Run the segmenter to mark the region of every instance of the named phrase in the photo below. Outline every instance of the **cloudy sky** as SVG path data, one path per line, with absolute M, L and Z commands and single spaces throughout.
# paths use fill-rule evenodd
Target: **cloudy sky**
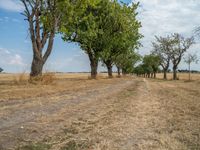
M 141 29 L 141 33 L 145 36 L 142 40 L 143 47 L 138 51 L 142 54 L 148 54 L 152 49 L 151 45 L 151 41 L 153 41 L 155 35 L 161 36 L 165 36 L 168 34 L 176 32 L 176 33 L 180 33 L 187 37 L 192 36 L 194 31 L 195 27 L 200 26 L 200 0 L 134 0 L 133 2 L 139 1 L 140 3 L 139 14 L 138 18 L 142 23 L 143 27 Z M 32 57 L 31 44 L 29 39 L 28 26 L 26 21 L 24 21 L 24 17 L 19 13 L 24 9 L 18 0 L 0 0 L 0 66 L 7 72 L 20 72 L 29 71 L 30 66 Z M 77 44 L 69 43 L 64 43 L 57 35 L 55 42 L 54 49 L 45 67 L 45 70 L 50 71 L 77 72 L 75 71 L 89 71 L 89 62 L 87 56 L 80 49 Z M 197 44 L 192 47 L 189 51 L 191 53 L 196 53 L 200 56 L 200 41 L 197 40 Z M 200 64 L 198 65 L 193 65 L 193 69 L 200 70 Z M 186 66 L 183 62 L 179 67 L 186 70 Z M 132 1 L 130 0 L 123 0 L 124 2 L 129 3 Z M 104 69 L 101 66 L 100 70 Z

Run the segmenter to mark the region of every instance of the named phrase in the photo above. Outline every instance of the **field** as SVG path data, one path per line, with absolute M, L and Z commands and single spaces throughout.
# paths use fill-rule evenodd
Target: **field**
M 189 74 L 187 73 L 177 73 L 177 76 L 179 80 L 189 80 Z M 191 73 L 191 80 L 193 80 L 197 81 L 198 80 L 199 82 L 200 78 L 200 74 L 198 73 Z M 168 80 L 172 80 L 173 78 L 173 74 L 172 73 L 168 73 L 167 76 Z M 160 72 L 157 76 L 158 79 L 163 79 L 163 74 L 161 73 Z
M 92 80 L 88 78 L 89 74 L 57 74 L 53 76 L 53 83 L 49 84 L 46 82 L 39 84 L 28 84 L 26 75 L 0 74 L 0 150 L 14 149 L 19 150 L 115 150 L 200 150 L 200 75 L 196 74 L 192 76 L 192 81 L 187 81 L 187 74 L 179 74 L 179 81 L 168 80 L 168 81 L 161 80 L 162 75 L 158 74 L 158 79 L 150 79 L 138 78 L 134 76 L 127 76 L 120 78 L 116 78 L 109 79 L 103 74 L 99 76 L 97 80 Z

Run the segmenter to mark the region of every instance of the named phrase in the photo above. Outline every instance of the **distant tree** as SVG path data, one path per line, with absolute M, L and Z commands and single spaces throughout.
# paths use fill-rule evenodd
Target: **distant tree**
M 33 56 L 30 76 L 33 77 L 38 76 L 42 74 L 43 67 L 49 56 L 50 55 L 53 48 L 54 38 L 58 24 L 59 20 L 57 9 L 58 4 L 57 0 L 21 0 L 25 8 L 23 15 L 25 16 L 29 24 L 29 30 L 30 36 L 32 43 Z
M 198 58 L 196 54 L 188 54 L 184 59 L 185 63 L 189 64 L 188 65 L 189 75 L 189 80 L 191 80 L 191 63 L 198 63 Z
M 170 53 L 171 44 L 171 40 L 169 36 L 165 37 L 157 37 L 156 35 L 155 39 L 156 37 L 156 41 L 154 42 L 152 42 L 153 48 L 153 49 L 152 53 L 156 55 L 160 58 L 160 64 L 163 70 L 164 75 L 163 78 L 166 79 L 167 79 L 167 73 L 169 69 L 170 61 L 170 55 L 169 51 Z
M 0 73 L 4 71 L 2 70 L 4 69 L 0 68 Z
M 145 72 L 143 64 L 142 64 L 138 65 L 138 66 L 134 68 L 134 73 L 138 76 L 139 76 L 143 75 L 145 78 Z
M 172 62 L 173 66 L 173 79 L 176 80 L 177 80 L 177 70 L 178 66 L 181 61 L 184 54 L 191 46 L 192 45 L 194 44 L 194 39 L 193 37 L 189 38 L 185 38 L 179 34 L 177 33 L 171 35 L 171 45 L 169 51 L 170 58 Z
M 143 59 L 143 63 L 145 72 L 147 73 L 148 77 L 151 77 L 149 76 L 156 78 L 156 73 L 158 72 L 160 64 L 160 57 L 156 55 L 152 54 L 148 55 L 145 55 Z

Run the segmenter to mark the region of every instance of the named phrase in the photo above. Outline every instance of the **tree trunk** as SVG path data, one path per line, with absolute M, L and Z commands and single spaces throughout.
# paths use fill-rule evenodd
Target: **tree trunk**
M 176 72 L 177 68 L 178 67 L 173 67 L 173 80 L 177 80 L 177 70 Z
M 153 73 L 151 73 L 151 78 L 153 78 Z
M 31 79 L 32 77 L 41 76 L 42 75 L 43 65 L 44 65 L 43 60 L 40 59 L 34 56 L 33 59 L 31 67 L 31 71 L 30 75 Z
M 163 79 L 166 80 L 167 80 L 167 72 L 168 71 L 164 70 L 163 69 L 164 73 Z
M 189 82 L 191 79 L 191 74 L 190 63 L 189 64 Z
M 148 78 L 150 78 L 150 73 L 148 73 Z
M 112 78 L 113 77 L 112 72 L 112 62 L 109 60 L 105 62 L 106 66 L 107 66 L 108 74 L 109 78 Z
M 91 77 L 92 79 L 96 79 L 97 75 L 98 63 L 98 59 L 94 56 L 92 54 L 89 48 L 88 50 L 88 56 L 90 61 L 91 73 Z
M 94 60 L 92 60 L 91 62 L 90 60 L 91 72 L 91 77 L 92 79 L 96 79 L 97 75 L 98 61 Z
M 117 67 L 118 77 L 120 77 L 121 76 L 120 67 Z
M 154 72 L 154 80 L 156 77 L 156 72 Z
M 125 76 L 126 74 L 125 68 L 124 70 L 122 67 L 122 75 Z

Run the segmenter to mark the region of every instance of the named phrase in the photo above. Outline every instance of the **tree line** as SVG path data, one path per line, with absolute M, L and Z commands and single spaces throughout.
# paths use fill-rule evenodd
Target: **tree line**
M 141 24 L 137 19 L 137 10 L 139 3 L 134 3 L 130 6 L 124 3 L 120 3 L 116 0 L 51 0 L 21 0 L 25 8 L 23 14 L 28 22 L 33 54 L 30 77 L 36 77 L 42 75 L 43 67 L 51 53 L 53 49 L 54 37 L 60 33 L 64 42 L 73 42 L 78 43 L 80 47 L 88 56 L 90 62 L 91 72 L 91 77 L 95 79 L 97 75 L 98 63 L 101 62 L 105 65 L 108 71 L 108 76 L 112 78 L 112 69 L 114 65 L 117 67 L 119 76 L 121 72 L 126 73 L 132 72 L 134 64 L 139 60 L 139 55 L 135 52 L 140 46 L 139 40 L 143 37 L 139 32 L 139 28 L 141 28 Z
M 177 33 L 175 33 L 165 37 L 161 37 L 155 36 L 155 40 L 152 44 L 153 49 L 150 55 L 148 55 L 144 56 L 143 61 L 142 63 L 135 68 L 135 72 L 139 77 L 139 75 L 143 75 L 145 77 L 153 77 L 155 78 L 160 65 L 164 74 L 163 78 L 167 80 L 167 73 L 169 69 L 170 65 L 170 63 L 172 64 L 173 74 L 173 79 L 177 81 L 177 70 L 179 65 L 183 58 L 188 65 L 189 67 L 189 74 L 190 72 L 190 66 L 192 62 L 196 62 L 197 64 L 197 55 L 195 54 L 188 54 L 184 59 L 184 55 L 188 50 L 195 42 L 193 37 L 186 38 L 181 35 Z M 189 80 L 190 78 L 190 73 L 189 75 Z

